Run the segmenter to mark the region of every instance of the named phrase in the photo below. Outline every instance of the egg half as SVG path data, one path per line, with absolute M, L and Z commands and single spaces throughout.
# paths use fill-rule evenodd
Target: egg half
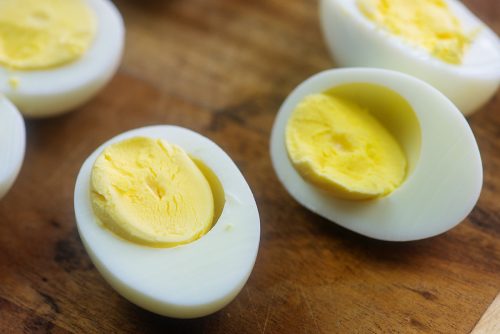
M 15 180 L 20 170 L 24 158 L 25 148 L 25 128 L 24 121 L 21 115 L 14 105 L 5 98 L 4 96 L 0 95 L 0 199 L 8 192 Z
M 212 141 L 190 130 L 175 126 L 165 125 L 147 127 L 133 130 L 114 137 L 96 150 L 84 163 L 77 178 L 74 197 L 74 205 L 77 224 L 81 239 L 90 257 L 97 268 L 110 285 L 123 296 L 135 304 L 155 313 L 171 317 L 184 318 L 200 317 L 217 311 L 229 303 L 240 291 L 251 273 L 257 254 L 260 236 L 260 222 L 257 207 L 252 193 L 245 179 L 228 155 Z M 109 145 L 133 137 L 146 137 L 162 139 L 169 143 L 177 145 L 186 151 L 190 157 L 199 161 L 213 173 L 220 184 L 219 199 L 221 203 L 221 213 L 210 231 L 199 239 L 190 243 L 170 248 L 157 248 L 140 245 L 121 238 L 101 226 L 93 212 L 90 194 L 90 183 L 92 166 L 103 149 Z
M 368 19 L 358 8 L 357 1 L 329 0 L 320 0 L 320 19 L 324 37 L 328 47 L 337 65 L 344 67 L 375 67 L 396 70 L 410 74 L 431 84 L 447 96 L 459 109 L 463 113 L 467 115 L 482 107 L 496 92 L 500 81 L 500 43 L 496 34 L 483 23 L 460 2 L 455 0 L 445 0 L 450 10 L 459 20 L 464 31 L 471 32 L 472 36 L 471 44 L 467 49 L 461 64 L 449 64 L 431 55 L 425 50 L 414 46 Z
M 470 127 L 461 113 L 442 93 L 423 81 L 402 73 L 379 69 L 358 69 L 331 70 L 320 73 L 310 78 L 297 87 L 282 104 L 274 124 L 271 137 L 270 150 L 273 166 L 279 179 L 291 196 L 306 208 L 335 223 L 353 231 L 372 238 L 391 241 L 405 241 L 427 238 L 447 231 L 462 221 L 473 208 L 478 199 L 482 185 L 482 165 L 478 147 Z M 391 133 L 401 146 L 408 162 L 405 179 L 400 186 L 386 196 L 368 200 L 346 200 L 335 197 L 302 178 L 290 161 L 285 142 L 285 134 L 287 123 L 295 108 L 306 96 L 332 90 L 364 107 Z
M 17 106 L 24 116 L 31 117 L 45 117 L 60 114 L 78 107 L 90 99 L 109 81 L 116 71 L 120 63 L 124 44 L 124 25 L 120 14 L 110 0 L 84 0 L 96 17 L 97 30 L 94 38 L 90 46 L 82 56 L 76 60 L 66 64 L 45 69 L 33 70 L 22 70 L 4 67 L 0 67 L 0 91 Z

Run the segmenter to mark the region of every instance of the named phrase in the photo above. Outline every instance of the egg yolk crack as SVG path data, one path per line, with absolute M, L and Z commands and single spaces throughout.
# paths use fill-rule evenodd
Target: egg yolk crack
M 285 141 L 289 157 L 294 167 L 304 179 L 340 198 L 349 199 L 364 199 L 387 195 L 399 186 L 405 177 L 407 163 L 406 158 L 399 144 L 377 119 L 366 110 L 351 101 L 328 94 L 322 93 L 307 96 L 295 109 L 288 121 L 285 133 Z
M 94 213 L 103 225 L 125 239 L 142 244 L 157 247 L 169 247 L 190 242 L 204 235 L 212 227 L 214 215 L 214 199 L 210 185 L 204 175 L 183 149 L 166 141 L 142 137 L 134 137 L 109 146 L 98 157 L 93 167 L 91 177 L 91 196 Z
M 471 42 L 472 36 L 468 36 L 463 30 L 459 19 L 453 14 L 444 0 L 357 0 L 357 4 L 361 12 L 369 19 L 384 29 L 408 42 L 425 49 L 433 56 L 445 62 L 452 64 L 461 64 L 464 53 Z
M 39 70 L 59 66 L 74 61 L 83 55 L 90 46 L 96 33 L 96 22 L 95 15 L 83 0 L 0 0 L 0 64 L 9 68 L 21 70 Z

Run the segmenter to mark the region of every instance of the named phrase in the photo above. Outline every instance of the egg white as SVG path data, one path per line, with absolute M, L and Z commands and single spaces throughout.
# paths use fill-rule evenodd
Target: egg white
M 212 141 L 194 132 L 184 128 L 166 125 L 146 127 L 126 132 L 111 139 L 96 150 L 84 163 L 77 178 L 74 197 L 74 205 L 78 229 L 83 243 L 94 264 L 103 276 L 113 288 L 130 301 L 150 311 L 167 316 L 181 318 L 191 318 L 203 316 L 219 310 L 231 301 L 243 287 L 251 272 L 256 258 L 260 236 L 260 222 L 257 207 L 252 193 L 245 179 L 228 155 Z M 90 178 L 92 166 L 98 156 L 107 145 L 136 136 L 144 136 L 163 139 L 170 143 L 179 145 L 190 155 L 200 160 L 216 174 L 225 191 L 225 205 L 221 215 L 211 230 L 205 235 L 192 243 L 171 248 L 155 248 L 143 246 L 122 239 L 100 225 L 92 211 L 90 196 Z
M 77 60 L 68 64 L 58 67 L 40 70 L 17 70 L 0 67 L 0 91 L 4 94 L 17 106 L 24 116 L 36 118 L 57 115 L 74 109 L 86 102 L 96 94 L 112 77 L 120 64 L 124 43 L 124 25 L 121 15 L 111 1 L 105 0 L 85 0 L 95 14 L 97 21 L 97 29 L 95 38 L 88 50 Z M 17 81 L 18 85 L 13 85 L 10 81 Z
M 414 46 L 397 36 L 390 33 L 365 17 L 357 7 L 356 1 L 332 0 L 320 0 L 320 19 L 324 37 L 331 54 L 337 65 L 344 67 L 377 67 L 400 71 L 414 76 L 426 81 L 441 91 L 466 115 L 478 110 L 496 93 L 500 80 L 500 43 L 496 34 L 483 23 L 459 1 L 453 0 L 446 0 L 451 10 L 459 19 L 466 32 L 478 31 L 469 49 L 467 50 L 461 65 L 448 64 L 429 54 L 425 49 Z
M 281 106 L 272 130 L 270 149 L 273 166 L 279 179 L 291 196 L 305 207 L 325 218 L 355 232 L 377 239 L 392 241 L 405 241 L 426 238 L 445 232 L 460 223 L 473 208 L 478 199 L 482 185 L 482 164 L 478 148 L 471 129 L 461 113 L 443 94 L 424 82 L 408 75 L 393 71 L 378 69 L 358 69 L 331 70 L 319 73 L 305 81 L 292 92 Z M 420 126 L 421 141 L 419 155 L 407 178 L 402 185 L 386 197 L 364 201 L 352 201 L 336 199 L 307 182 L 295 170 L 288 157 L 285 142 L 285 130 L 288 119 L 299 102 L 306 96 L 350 83 L 367 83 L 385 87 L 397 93 L 407 101 L 412 108 Z
M 0 95 L 0 199 L 8 192 L 15 180 L 20 170 L 24 158 L 25 148 L 25 126 L 24 121 L 21 115 L 14 105 L 7 100 L 4 96 Z

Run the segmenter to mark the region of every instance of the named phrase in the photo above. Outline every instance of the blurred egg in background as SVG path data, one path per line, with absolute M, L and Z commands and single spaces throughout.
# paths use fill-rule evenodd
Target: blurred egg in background
M 500 42 L 495 33 L 489 28 L 459 1 L 453 0 L 444 0 L 432 1 L 428 0 L 414 1 L 393 0 L 387 1 L 369 0 L 344 1 L 340 0 L 320 0 L 320 21 L 324 37 L 336 65 L 343 67 L 372 67 L 396 70 L 412 75 L 429 83 L 446 95 L 459 109 L 463 114 L 468 115 L 482 107 L 496 92 L 500 79 Z

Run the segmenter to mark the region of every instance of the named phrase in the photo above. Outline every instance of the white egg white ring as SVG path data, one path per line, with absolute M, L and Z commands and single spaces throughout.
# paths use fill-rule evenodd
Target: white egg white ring
M 8 192 L 18 175 L 24 158 L 25 148 L 26 134 L 24 121 L 21 115 L 14 105 L 0 94 L 0 199 Z
M 87 52 L 79 59 L 71 63 L 58 67 L 48 69 L 23 71 L 0 67 L 0 91 L 8 97 L 20 110 L 26 117 L 44 117 L 57 115 L 71 110 L 83 104 L 95 95 L 112 77 L 120 64 L 123 51 L 125 30 L 121 15 L 111 1 L 105 0 L 85 0 L 97 17 L 97 30 L 95 38 Z M 11 80 L 18 81 L 17 86 L 11 83 Z
M 81 239 L 94 264 L 104 277 L 119 293 L 132 302 L 148 310 L 163 315 L 180 318 L 191 318 L 203 316 L 219 310 L 231 301 L 243 287 L 251 272 L 256 258 L 260 236 L 260 223 L 258 211 L 252 192 L 237 167 L 226 153 L 212 141 L 194 132 L 184 128 L 166 125 L 148 127 L 132 130 L 117 136 L 100 146 L 84 163 L 77 178 L 74 197 L 74 204 L 77 224 Z M 122 239 L 100 225 L 92 211 L 89 186 L 92 167 L 97 157 L 107 145 L 136 136 L 144 136 L 163 139 L 170 143 L 179 145 L 190 155 L 199 159 L 217 175 L 224 189 L 226 202 L 222 213 L 215 225 L 206 235 L 194 242 L 173 248 L 154 248 L 138 245 Z
M 465 54 L 463 64 L 459 65 L 448 64 L 432 56 L 425 50 L 413 46 L 387 31 L 365 17 L 358 8 L 355 1 L 331 0 L 320 0 L 320 21 L 326 43 L 333 57 L 339 66 L 348 67 L 354 66 L 375 67 L 397 70 L 417 77 L 431 84 L 443 93 L 466 115 L 475 111 L 485 104 L 495 93 L 499 85 L 500 79 L 500 41 L 493 31 L 483 23 L 459 1 L 453 0 L 446 0 L 454 14 L 459 18 L 466 32 L 478 30 L 472 44 Z
M 307 208 L 325 218 L 355 232 L 377 239 L 392 241 L 405 241 L 426 238 L 445 232 L 461 222 L 473 208 L 478 199 L 482 185 L 482 164 L 476 141 L 468 124 L 461 113 L 443 94 L 424 82 L 404 74 L 387 70 L 358 68 L 325 71 L 310 78 L 297 87 L 288 97 L 281 107 L 273 127 L 270 147 L 273 166 L 279 179 L 292 197 Z M 322 92 L 334 87 L 350 83 L 370 83 L 388 88 L 398 93 L 411 105 L 420 124 L 421 132 L 421 149 L 419 159 L 414 169 L 402 185 L 386 197 L 367 201 L 356 201 L 340 200 L 326 194 L 304 180 L 295 170 L 288 157 L 285 145 L 285 130 L 288 119 L 296 106 L 306 95 Z

